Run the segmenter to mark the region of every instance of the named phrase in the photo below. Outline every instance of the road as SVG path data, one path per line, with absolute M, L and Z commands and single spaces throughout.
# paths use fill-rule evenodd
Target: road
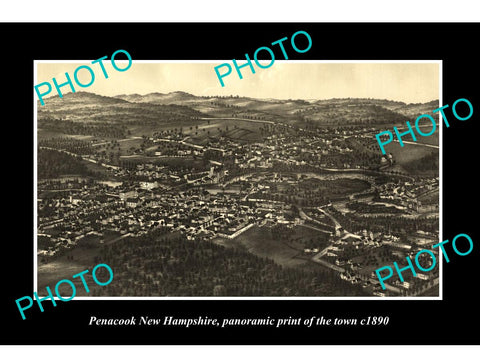
M 340 229 L 338 228 L 342 228 L 342 227 L 338 221 L 330 214 L 324 210 L 323 211 L 322 207 L 318 207 L 317 209 L 325 215 L 329 217 L 334 223 L 335 225 L 335 229 L 336 231 Z
M 312 226 L 305 224 L 301 224 L 298 226 L 302 226 L 316 231 L 322 232 L 328 234 L 332 234 L 332 232 L 320 229 L 313 226 Z
M 288 126 L 288 125 L 281 123 L 276 123 L 272 121 L 262 120 L 257 120 L 241 118 L 227 117 L 223 117 L 219 118 L 218 117 L 214 118 L 199 118 L 202 120 L 235 120 L 251 122 L 258 123 L 263 123 L 275 125 L 279 125 Z
M 345 269 L 330 263 L 324 260 L 319 257 L 320 253 L 316 255 L 311 259 L 311 260 L 324 266 L 341 273 L 345 272 Z
M 301 219 L 306 219 L 308 220 L 324 226 L 331 227 L 329 224 L 326 224 L 321 222 L 317 220 L 312 218 L 306 214 L 303 210 L 304 209 L 299 208 L 299 214 Z M 330 234 L 332 234 L 332 231 L 329 231 L 317 228 L 313 226 L 305 224 L 302 224 L 302 226 L 318 231 Z
M 134 234 L 130 233 L 126 233 L 126 234 L 120 236 L 116 238 L 111 240 L 104 243 L 104 246 L 113 244 L 114 243 L 128 236 L 132 236 Z
M 403 141 L 402 139 L 402 143 L 407 144 L 411 144 L 413 145 L 424 146 L 439 149 L 439 146 L 427 144 L 415 142 L 407 141 Z M 394 141 L 399 143 L 399 141 L 398 140 L 394 140 Z

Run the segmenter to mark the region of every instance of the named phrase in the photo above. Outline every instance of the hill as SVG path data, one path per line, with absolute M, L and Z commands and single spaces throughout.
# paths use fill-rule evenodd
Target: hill
M 350 98 L 306 101 L 299 99 L 278 100 L 274 99 L 259 99 L 236 96 L 197 96 L 181 91 L 176 91 L 167 94 L 155 92 L 144 95 L 136 94 L 126 94 L 110 97 L 83 92 L 69 93 L 62 98 L 52 97 L 47 99 L 47 105 L 38 107 L 39 119 L 53 117 L 67 120 L 87 122 L 92 121 L 124 122 L 133 121 L 145 121 L 152 124 L 173 120 L 181 120 L 204 117 L 227 118 L 243 118 L 288 123 L 301 123 L 306 121 L 319 126 L 326 125 L 381 125 L 403 124 L 408 120 L 412 121 L 422 114 L 431 114 L 438 106 L 438 100 L 425 103 L 412 104 L 382 99 L 354 99 Z
M 128 102 L 124 100 L 119 98 L 99 95 L 94 93 L 79 91 L 80 92 L 70 93 L 65 94 L 62 99 L 57 95 L 45 99 L 45 106 L 40 106 L 40 101 L 38 101 L 38 108 L 39 110 L 63 108 L 67 106 L 73 107 L 77 106 L 100 105 L 123 104 Z
M 141 96 L 137 94 L 116 96 L 117 98 L 139 103 L 148 103 L 168 105 L 183 105 L 214 117 L 243 117 L 286 122 L 302 120 L 310 120 L 320 125 L 343 124 L 386 124 L 403 123 L 425 113 L 429 113 L 438 106 L 438 100 L 422 104 L 407 104 L 403 102 L 380 99 L 354 99 L 350 98 L 306 101 L 299 99 L 293 100 L 263 99 L 235 96 L 197 96 L 179 91 L 166 94 L 158 93 L 153 93 Z
M 406 116 L 411 118 L 415 118 L 423 114 L 427 114 L 431 115 L 438 120 L 438 113 L 433 115 L 432 111 L 440 107 L 438 100 L 434 100 L 426 103 L 406 104 L 405 105 L 391 108 L 391 110 L 395 111 Z
M 148 103 L 168 105 L 171 104 L 180 104 L 186 101 L 197 98 L 193 95 L 182 91 L 177 91 L 166 94 L 156 92 L 147 94 L 142 96 L 137 94 L 129 95 L 119 95 L 114 98 L 116 98 L 132 102 L 143 103 Z
M 38 119 L 40 123 L 43 120 L 60 119 L 76 122 L 103 122 L 129 124 L 159 124 L 169 122 L 176 120 L 185 120 L 200 117 L 205 117 L 205 115 L 187 106 L 177 105 L 162 105 L 154 103 L 144 102 L 133 102 L 115 97 L 107 97 L 85 92 L 68 93 L 63 98 L 55 97 L 47 99 L 46 106 L 38 106 Z M 131 99 L 142 97 L 139 95 L 132 95 Z

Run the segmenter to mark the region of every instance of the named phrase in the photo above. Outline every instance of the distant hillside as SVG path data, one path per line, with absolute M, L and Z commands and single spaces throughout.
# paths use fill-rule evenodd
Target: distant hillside
M 62 99 L 57 95 L 44 99 L 45 105 L 41 107 L 40 101 L 37 102 L 39 111 L 46 109 L 50 110 L 55 109 L 59 107 L 62 108 L 66 106 L 83 106 L 91 104 L 95 105 L 99 105 L 122 104 L 127 102 L 127 101 L 114 97 L 103 96 L 88 92 L 81 92 L 69 93 L 65 94 Z
M 432 111 L 440 107 L 438 100 L 434 100 L 426 103 L 411 104 L 390 108 L 394 111 L 404 115 L 411 118 L 415 118 L 423 114 L 427 114 L 431 115 L 438 119 L 438 113 L 434 116 Z
M 75 121 L 88 122 L 98 122 L 98 121 L 115 123 L 138 122 L 158 123 L 174 120 L 188 119 L 198 117 L 205 117 L 205 115 L 187 106 L 177 105 L 161 105 L 147 102 L 143 103 L 132 102 L 115 97 L 107 97 L 85 92 L 68 93 L 62 98 L 57 97 L 46 99 L 46 106 L 38 106 L 38 117 L 39 121 L 51 118 Z M 132 95 L 132 97 L 138 97 L 141 95 Z
M 270 99 L 259 99 L 236 96 L 197 96 L 180 91 L 170 93 L 130 94 L 107 97 L 85 92 L 69 93 L 62 99 L 58 97 L 48 98 L 45 106 L 38 106 L 39 118 L 55 117 L 75 121 L 115 121 L 144 120 L 161 122 L 167 120 L 207 117 L 231 117 L 257 119 L 282 122 L 308 121 L 312 124 L 325 125 L 350 125 L 397 124 L 414 119 L 421 114 L 431 114 L 432 110 L 438 108 L 438 100 L 422 104 L 406 104 L 402 102 L 379 99 L 355 99 L 351 98 L 307 101 L 299 99 L 280 100 Z
M 424 104 L 404 104 L 406 103 L 387 100 L 369 99 L 333 99 L 329 100 L 321 100 L 313 103 L 297 111 L 296 114 L 303 116 L 304 119 L 325 124 L 386 124 L 403 123 L 409 120 L 413 120 L 421 114 L 430 113 L 438 107 L 438 102 L 434 101 Z
M 334 99 L 323 100 L 319 100 L 313 103 L 321 105 L 326 104 L 345 105 L 356 104 L 361 104 L 376 105 L 386 107 L 399 106 L 403 106 L 407 105 L 404 102 L 381 99 L 359 98 L 332 98 Z
M 324 100 L 311 100 L 307 101 L 299 99 L 293 100 L 259 99 L 235 96 L 196 96 L 181 91 L 167 94 L 153 93 L 142 96 L 137 94 L 116 96 L 117 98 L 135 102 L 147 103 L 184 105 L 203 113 L 218 117 L 242 116 L 259 118 L 269 120 L 274 118 L 280 121 L 301 120 L 309 120 L 323 124 L 383 124 L 400 123 L 414 119 L 420 114 L 427 113 L 438 107 L 438 100 L 423 104 L 407 104 L 403 102 L 380 99 L 360 99 L 344 98 Z
M 181 91 L 177 91 L 166 94 L 160 93 L 152 93 L 144 95 L 132 94 L 134 95 L 119 95 L 114 97 L 116 98 L 132 102 L 162 104 L 166 105 L 171 104 L 178 104 L 192 99 L 196 99 L 197 97 L 191 94 Z

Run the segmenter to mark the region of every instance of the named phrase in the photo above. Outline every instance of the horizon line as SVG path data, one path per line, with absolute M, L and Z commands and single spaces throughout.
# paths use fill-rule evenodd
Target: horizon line
M 77 94 L 91 94 L 102 97 L 113 98 L 118 98 L 122 96 L 135 96 L 135 95 L 143 97 L 150 95 L 168 95 L 176 93 L 182 93 L 199 98 L 240 98 L 260 100 L 296 101 L 300 100 L 307 101 L 317 101 L 340 100 L 377 100 L 395 102 L 402 103 L 406 105 L 424 104 L 436 101 L 439 101 L 439 98 L 423 102 L 416 102 L 408 103 L 404 101 L 384 98 L 383 99 L 379 98 L 361 97 L 357 98 L 353 97 L 337 98 L 339 97 L 329 98 L 298 98 L 294 99 L 292 98 L 286 99 L 269 97 L 265 98 L 251 97 L 229 94 L 231 95 L 196 95 L 192 93 L 181 90 L 172 91 L 167 93 L 157 92 L 150 92 L 145 94 L 133 93 L 123 93 L 111 96 L 99 94 L 92 91 L 80 90 L 82 91 L 70 92 L 64 94 L 62 98 L 68 95 Z M 43 99 L 61 98 L 57 93 L 46 97 Z M 132 103 L 136 103 L 126 100 L 120 99 Z

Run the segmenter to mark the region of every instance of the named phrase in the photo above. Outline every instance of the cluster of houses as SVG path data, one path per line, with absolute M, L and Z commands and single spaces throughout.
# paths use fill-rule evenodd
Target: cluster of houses
M 343 155 L 354 152 L 340 140 L 363 133 L 369 129 L 341 131 L 332 128 L 326 137 L 324 133 L 306 132 L 300 136 L 289 133 L 274 133 L 261 142 L 247 143 L 222 137 L 211 139 L 207 145 L 190 144 L 181 134 L 162 133 L 147 140 L 154 144 L 152 155 L 160 157 L 210 156 L 204 171 L 191 171 L 180 166 L 159 165 L 154 163 L 134 163 L 127 166 L 107 166 L 114 177 L 120 181 L 95 181 L 86 185 L 78 177 L 58 179 L 61 184 L 50 181 L 38 183 L 38 235 L 47 238 L 55 245 L 45 249 L 39 249 L 39 255 L 52 256 L 63 249 L 75 246 L 86 239 L 97 239 L 99 245 L 114 234 L 118 236 L 140 236 L 157 227 L 164 227 L 184 233 L 189 240 L 211 239 L 217 237 L 233 239 L 254 226 L 281 224 L 294 226 L 306 221 L 293 214 L 291 204 L 268 197 L 271 187 L 279 183 L 291 186 L 297 186 L 303 175 L 299 174 L 282 175 L 276 172 L 264 170 L 273 168 L 277 164 L 295 165 L 330 166 L 329 156 Z M 314 247 L 304 248 L 304 254 L 320 256 L 328 262 L 343 270 L 340 275 L 343 280 L 356 284 L 371 284 L 363 265 L 344 256 L 346 246 L 353 246 L 355 250 L 375 249 L 385 246 L 390 246 L 393 255 L 399 258 L 414 251 L 415 245 L 401 243 L 399 238 L 389 234 L 373 233 L 365 230 L 348 234 L 336 227 L 327 250 Z M 376 185 L 381 200 L 407 208 L 420 207 L 419 197 L 438 189 L 438 178 L 393 184 Z M 261 169 L 232 178 L 221 162 L 224 156 L 228 156 L 237 169 Z M 409 243 L 422 245 L 436 235 L 419 233 Z M 361 168 L 353 162 L 342 164 L 341 168 Z M 373 293 L 382 296 L 383 292 L 373 283 Z M 407 289 L 411 282 L 407 281 L 397 285 Z M 247 185 L 233 188 L 235 183 Z M 428 275 L 419 280 L 429 280 Z M 55 190 L 58 196 L 50 196 Z M 179 185 L 184 185 L 180 191 Z
M 38 208 L 38 233 L 47 236 L 57 244 L 56 249 L 73 246 L 90 234 L 101 242 L 107 233 L 116 233 L 122 235 L 140 236 L 157 227 L 165 227 L 175 231 L 182 231 L 190 240 L 210 239 L 216 236 L 234 238 L 254 225 L 279 224 L 295 224 L 295 219 L 287 218 L 283 212 L 291 210 L 291 206 L 279 201 L 252 197 L 247 199 L 240 191 L 207 191 L 200 187 L 195 187 L 184 191 L 166 190 L 156 183 L 140 182 L 133 186 L 96 182 L 87 186 L 68 186 L 63 190 L 60 198 L 50 198 L 41 194 L 48 194 L 48 185 L 39 185 Z M 55 254 L 55 249 L 48 249 L 40 254 L 51 256 Z
M 434 234 L 419 230 L 413 236 L 409 236 L 408 243 L 403 242 L 398 236 L 377 232 L 367 231 L 366 229 L 352 233 L 346 232 L 341 228 L 337 228 L 334 235 L 330 238 L 328 246 L 323 249 L 315 248 L 305 248 L 304 253 L 332 264 L 331 268 L 338 271 L 340 278 L 353 284 L 361 284 L 363 288 L 368 288 L 372 295 L 385 297 L 388 293 L 399 294 L 404 290 L 405 294 L 418 291 L 424 282 L 433 280 L 438 277 L 438 273 L 418 273 L 416 277 L 405 275 L 407 280 L 402 282 L 398 279 L 391 282 L 385 291 L 380 286 L 375 272 L 371 270 L 373 265 L 363 264 L 358 261 L 352 260 L 363 254 L 368 253 L 373 254 L 378 248 L 389 247 L 389 252 L 400 264 L 408 256 L 413 259 L 420 250 L 425 248 L 421 245 L 438 243 L 438 233 Z M 419 258 L 420 265 L 424 268 L 432 267 L 432 259 L 428 256 Z M 308 212 L 314 221 L 316 216 L 318 212 Z M 438 258 L 438 248 L 433 251 Z M 345 255 L 347 247 L 350 255 Z M 376 263 L 373 267 L 383 266 Z M 323 215 L 317 218 L 323 221 Z
M 422 208 L 422 203 L 418 198 L 426 194 L 437 191 L 439 187 L 439 177 L 434 178 L 424 178 L 413 181 L 406 181 L 400 184 L 388 183 L 377 186 L 380 200 L 392 202 L 399 208 L 404 210 L 411 209 L 418 211 L 423 208 L 423 210 L 438 210 L 438 204 L 429 207 L 427 208 L 424 204 Z

